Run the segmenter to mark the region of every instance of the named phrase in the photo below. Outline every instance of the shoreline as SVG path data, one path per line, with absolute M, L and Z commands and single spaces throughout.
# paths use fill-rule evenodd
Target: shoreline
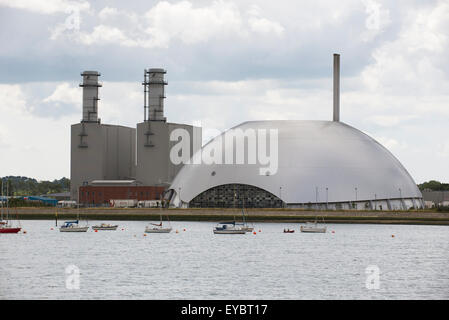
M 10 208 L 10 218 L 22 220 L 55 220 L 56 214 L 59 221 L 77 218 L 78 211 L 81 220 L 110 220 L 125 221 L 129 220 L 144 221 L 158 221 L 161 213 L 172 221 L 203 221 L 216 222 L 226 220 L 242 221 L 241 209 L 189 208 L 184 209 L 172 208 L 163 210 L 156 208 L 82 208 L 78 209 L 74 208 L 30 207 L 22 207 L 18 208 Z M 449 212 L 423 211 L 330 211 L 320 211 L 293 209 L 245 209 L 246 219 L 251 223 L 263 222 L 292 223 L 300 223 L 313 220 L 318 217 L 320 221 L 323 217 L 326 223 L 367 224 L 390 224 L 423 225 L 449 225 Z

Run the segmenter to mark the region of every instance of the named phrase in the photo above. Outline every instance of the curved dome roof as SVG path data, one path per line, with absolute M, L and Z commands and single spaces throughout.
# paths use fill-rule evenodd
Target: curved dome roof
M 318 193 L 318 202 L 326 202 L 326 189 L 329 202 L 340 202 L 365 200 L 403 198 L 421 198 L 422 196 L 413 179 L 401 164 L 386 148 L 364 133 L 344 123 L 331 121 L 281 120 L 277 121 L 255 121 L 245 122 L 232 129 L 278 129 L 278 171 L 271 175 L 259 175 L 260 164 L 249 164 L 245 157 L 245 164 L 185 164 L 175 178 L 170 188 L 177 192 L 179 189 L 182 202 L 189 202 L 200 193 L 216 186 L 235 183 L 256 186 L 277 196 L 287 203 L 315 203 Z M 225 147 L 223 153 L 235 151 L 235 143 Z M 206 151 L 211 148 L 211 143 L 215 138 L 202 148 Z

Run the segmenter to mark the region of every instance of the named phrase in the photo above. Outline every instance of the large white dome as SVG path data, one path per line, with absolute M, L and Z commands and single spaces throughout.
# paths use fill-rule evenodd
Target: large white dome
M 218 186 L 230 184 L 239 184 L 252 186 L 265 190 L 279 198 L 289 206 L 320 203 L 349 203 L 362 202 L 385 201 L 384 209 L 404 209 L 422 206 L 422 196 L 415 182 L 405 168 L 386 148 L 364 133 L 342 122 L 328 121 L 307 121 L 282 120 L 278 121 L 255 121 L 245 122 L 233 128 L 242 130 L 253 129 L 278 129 L 278 169 L 275 175 L 263 175 L 259 174 L 260 164 L 185 164 L 175 178 L 170 188 L 173 192 L 171 203 L 177 206 L 181 203 L 186 204 L 205 191 Z M 235 152 L 235 144 L 232 144 L 233 150 L 222 150 L 226 152 Z M 396 201 L 400 206 L 392 206 L 390 201 Z M 211 141 L 202 148 L 206 150 L 210 147 Z

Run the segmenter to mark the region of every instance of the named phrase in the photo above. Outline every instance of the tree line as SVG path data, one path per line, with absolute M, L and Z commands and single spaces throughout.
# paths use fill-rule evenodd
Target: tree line
M 56 179 L 52 181 L 38 181 L 32 178 L 19 176 L 7 176 L 0 178 L 0 191 L 3 185 L 4 195 L 11 196 L 35 196 L 48 194 L 55 193 L 68 192 L 70 189 L 70 179 L 64 177 L 58 180 Z
M 418 185 L 419 189 L 422 191 L 426 189 L 428 190 L 435 191 L 449 191 L 449 183 L 442 183 L 438 181 L 434 180 L 430 180 L 430 181 L 419 184 Z

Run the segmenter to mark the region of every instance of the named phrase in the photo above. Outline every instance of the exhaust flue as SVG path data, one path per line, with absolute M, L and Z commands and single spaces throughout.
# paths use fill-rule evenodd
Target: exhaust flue
M 338 54 L 334 54 L 333 67 L 333 121 L 340 121 L 340 55 Z

